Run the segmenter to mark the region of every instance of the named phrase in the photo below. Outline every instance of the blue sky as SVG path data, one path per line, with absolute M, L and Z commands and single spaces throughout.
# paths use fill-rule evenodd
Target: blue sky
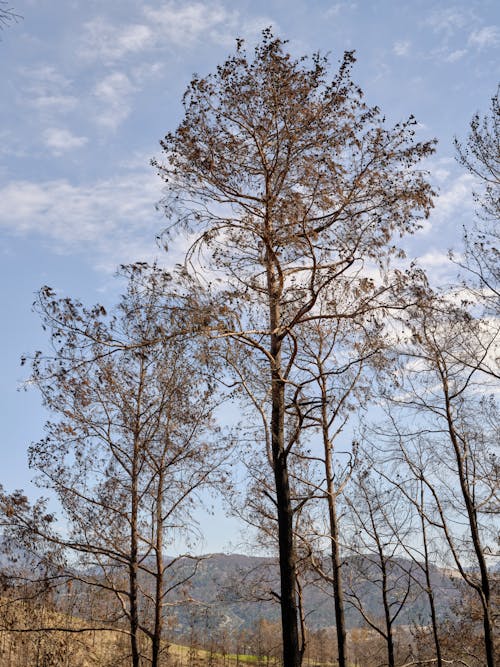
M 31 306 L 36 291 L 43 283 L 88 302 L 112 303 L 119 287 L 113 276 L 117 264 L 163 256 L 154 242 L 164 223 L 154 204 L 161 198 L 162 185 L 148 161 L 160 153 L 158 140 L 181 120 L 181 96 L 193 72 L 207 74 L 232 50 L 236 36 L 243 36 L 253 46 L 263 28 L 272 25 L 275 33 L 290 40 L 290 49 L 295 55 L 328 51 L 334 64 L 345 49 L 356 50 L 358 60 L 353 77 L 365 91 L 367 103 L 379 105 L 391 122 L 415 114 L 420 138 L 439 138 L 438 152 L 428 165 L 440 194 L 431 218 L 422 231 L 406 243 L 409 256 L 418 256 L 437 284 L 449 280 L 454 271 L 445 258 L 449 247 L 460 249 L 461 226 L 473 220 L 472 178 L 454 162 L 453 136 L 464 136 L 473 112 L 486 109 L 497 87 L 500 59 L 500 7 L 495 0 L 458 2 L 419 0 L 388 0 L 329 2 L 322 0 L 238 0 L 222 2 L 98 0 L 12 0 L 12 5 L 24 19 L 0 32 L 0 266 L 2 291 L 1 362 L 1 482 L 8 488 L 31 488 L 26 459 L 26 446 L 41 437 L 44 417 L 36 393 L 17 391 L 27 374 L 19 365 L 20 356 L 45 346 L 46 341 Z M 205 547 L 209 552 L 225 548 L 228 532 L 235 543 L 234 525 L 202 518 L 208 529 Z M 174 263 L 180 256 L 175 249 L 163 261 Z

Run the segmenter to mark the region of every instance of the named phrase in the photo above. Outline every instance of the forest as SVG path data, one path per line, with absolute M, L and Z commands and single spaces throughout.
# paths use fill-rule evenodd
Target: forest
M 392 126 L 353 80 L 354 53 L 346 50 L 337 67 L 320 54 L 295 58 L 285 41 L 266 28 L 253 51 L 240 39 L 231 55 L 208 76 L 193 76 L 185 92 L 181 123 L 161 139 L 162 155 L 151 163 L 163 185 L 161 242 L 166 262 L 126 264 L 117 271 L 123 294 L 116 303 L 89 305 L 44 285 L 33 304 L 46 336 L 46 347 L 23 358 L 29 390 L 38 392 L 49 415 L 42 439 L 29 445 L 28 463 L 43 494 L 38 498 L 0 486 L 0 667 L 99 666 L 235 667 L 244 664 L 292 667 L 494 667 L 498 665 L 500 588 L 499 341 L 500 98 L 498 88 L 455 141 L 456 160 L 473 178 L 476 216 L 461 233 L 461 250 L 450 256 L 456 284 L 437 287 L 417 262 L 407 258 L 402 242 L 426 223 L 437 197 L 427 166 L 437 140 L 418 140 L 414 116 Z M 193 515 L 208 496 L 218 498 L 228 513 L 246 524 L 251 545 L 248 555 L 194 555 L 200 530 Z M 185 248 L 180 262 L 168 255 L 174 242 Z

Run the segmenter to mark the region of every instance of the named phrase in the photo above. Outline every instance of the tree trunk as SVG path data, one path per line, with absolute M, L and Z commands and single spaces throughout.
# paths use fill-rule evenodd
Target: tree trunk
M 333 583 L 333 589 L 335 612 L 336 630 L 338 650 L 338 667 L 347 667 L 347 643 L 345 621 L 341 566 L 341 560 L 338 537 L 338 519 L 336 509 L 336 501 L 333 488 L 328 490 L 329 515 L 331 544 L 331 552 Z M 328 477 L 328 486 L 333 486 L 333 482 Z
M 131 539 L 130 550 L 129 573 L 129 589 L 130 611 L 130 635 L 132 662 L 132 667 L 140 667 L 140 653 L 138 645 L 138 630 L 139 626 L 138 609 L 138 550 L 137 527 L 137 481 L 136 476 L 133 477 L 131 491 L 132 495 L 131 512 Z M 135 460 L 133 464 L 135 467 Z
M 388 599 L 387 587 L 388 583 L 388 578 L 386 566 L 383 553 L 379 550 L 380 561 L 381 559 L 382 585 L 382 596 L 386 629 L 385 635 L 387 647 L 387 663 L 388 667 L 395 667 L 394 643 L 392 629 L 392 622 L 390 605 Z
M 435 606 L 434 593 L 432 585 L 430 570 L 430 563 L 428 547 L 427 535 L 424 512 L 424 492 L 423 481 L 420 482 L 420 506 L 421 510 L 419 513 L 420 517 L 424 552 L 424 562 L 427 594 L 430 608 L 432 629 L 436 655 L 436 667 L 443 667 L 441 648 L 438 631 L 437 616 Z
M 495 667 L 495 651 L 494 636 L 490 600 L 482 597 L 483 611 L 483 621 L 485 644 L 486 658 L 488 667 Z
M 323 383 L 322 390 L 322 411 L 323 439 L 325 459 L 325 473 L 327 484 L 327 496 L 330 530 L 333 588 L 338 654 L 338 667 L 347 667 L 347 645 L 345 621 L 341 566 L 338 519 L 336 505 L 336 492 L 334 483 L 332 459 L 332 446 L 328 432 L 326 389 Z
M 155 585 L 155 593 L 154 626 L 152 640 L 152 654 L 151 667 L 158 667 L 161 647 L 161 641 L 163 624 L 162 609 L 163 581 L 163 542 L 162 519 L 163 495 L 163 463 L 159 473 L 156 503 L 156 533 L 155 556 L 156 562 Z
M 467 513 L 473 546 L 480 574 L 480 582 L 476 589 L 480 595 L 483 611 L 483 617 L 484 639 L 487 667 L 495 667 L 495 652 L 493 628 L 491 609 L 491 592 L 489 575 L 480 534 L 477 516 L 477 510 L 471 492 L 465 466 L 464 456 L 461 449 L 458 435 L 456 431 L 446 369 L 438 365 L 442 380 L 445 399 L 447 425 L 451 442 L 454 450 L 462 495 Z
M 278 368 L 272 369 L 272 418 L 271 422 L 272 436 L 272 449 L 277 506 L 280 572 L 281 589 L 280 596 L 283 639 L 283 657 L 284 667 L 300 667 L 301 662 L 299 641 L 296 593 L 296 570 L 293 531 L 293 514 L 287 465 L 287 458 L 284 445 L 284 414 L 285 410 L 284 391 L 284 383 L 280 376 L 279 362 L 280 358 L 279 345 L 274 334 L 271 348 L 273 357 L 278 363 Z
M 139 504 L 139 491 L 138 487 L 140 443 L 139 439 L 140 427 L 140 417 L 144 376 L 144 361 L 141 357 L 139 385 L 135 415 L 133 437 L 133 456 L 131 464 L 131 480 L 130 543 L 129 580 L 130 612 L 130 634 L 132 661 L 132 667 L 140 667 L 140 652 L 138 644 L 139 621 L 138 598 L 138 526 Z
M 301 654 L 299 640 L 295 553 L 293 529 L 293 514 L 285 442 L 285 381 L 282 375 L 282 339 L 280 334 L 281 316 L 279 299 L 282 287 L 279 283 L 271 257 L 272 253 L 268 250 L 266 257 L 266 267 L 269 302 L 271 373 L 271 401 L 272 405 L 271 418 L 271 442 L 277 506 L 280 576 L 281 589 L 280 594 L 281 616 L 282 620 L 283 658 L 284 667 L 301 667 Z

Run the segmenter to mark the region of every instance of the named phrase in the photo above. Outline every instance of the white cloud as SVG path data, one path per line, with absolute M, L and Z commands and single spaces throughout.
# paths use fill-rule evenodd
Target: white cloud
M 140 23 L 118 26 L 107 22 L 102 18 L 98 18 L 86 23 L 83 27 L 83 34 L 82 45 L 79 51 L 84 58 L 91 60 L 115 61 L 122 58 L 128 54 L 143 51 L 152 41 L 152 29 L 148 26 Z
M 326 18 L 334 18 L 340 14 L 344 10 L 355 10 L 357 7 L 357 2 L 352 2 L 345 1 L 343 2 L 339 2 L 332 4 L 325 14 Z
M 21 69 L 21 74 L 26 78 L 30 79 L 31 83 L 30 87 L 34 92 L 44 90 L 48 87 L 54 87 L 58 89 L 66 88 L 71 82 L 52 65 L 42 64 L 36 67 Z
M 170 2 L 160 8 L 146 7 L 144 11 L 147 19 L 155 26 L 157 39 L 166 39 L 172 44 L 179 46 L 187 46 L 198 40 L 201 36 L 213 38 L 214 34 L 213 30 L 217 27 L 223 27 L 226 31 L 236 24 L 238 15 L 236 12 L 228 12 L 223 6 L 197 2 L 176 4 Z
M 229 37 L 233 42 L 240 20 L 239 11 L 230 11 L 220 4 L 204 2 L 168 2 L 159 7 L 145 6 L 143 10 L 143 22 L 118 25 L 100 17 L 86 23 L 83 27 L 83 35 L 78 52 L 83 59 L 92 61 L 99 60 L 111 66 L 129 55 L 150 50 L 174 46 L 178 48 L 191 46 L 201 38 L 219 43 L 225 43 Z
M 25 82 L 22 87 L 25 93 L 25 100 L 27 104 L 36 108 L 41 111 L 52 113 L 50 114 L 65 112 L 74 108 L 77 104 L 78 100 L 71 92 L 72 85 L 71 81 L 62 75 L 55 67 L 46 64 L 30 69 L 21 69 L 21 75 Z
M 467 49 L 461 49 L 453 51 L 447 56 L 446 55 L 445 61 L 451 63 L 457 62 L 459 60 L 467 53 Z
M 78 54 L 85 60 L 96 60 L 114 69 L 94 85 L 90 92 L 91 97 L 98 100 L 97 106 L 91 99 L 95 122 L 104 128 L 115 131 L 131 112 L 133 95 L 143 86 L 145 81 L 158 77 L 165 70 L 165 61 L 160 60 L 158 56 L 161 52 L 174 47 L 176 51 L 194 45 L 203 40 L 225 45 L 233 45 L 236 34 L 253 36 L 272 23 L 271 19 L 261 15 L 255 16 L 246 21 L 237 10 L 228 10 L 220 3 L 196 2 L 168 2 L 158 7 L 144 5 L 142 22 L 117 25 L 101 17 L 86 23 Z M 54 92 L 52 99 L 47 95 L 38 104 L 57 105 Z M 135 55 L 134 62 L 121 64 L 118 70 L 117 63 L 131 54 Z M 143 53 L 149 50 L 154 51 L 154 61 L 148 62 Z M 66 102 L 62 99 L 62 106 L 68 106 L 73 102 L 69 98 Z
M 437 33 L 443 33 L 448 36 L 450 36 L 470 23 L 471 17 L 466 13 L 456 8 L 450 7 L 451 8 L 439 9 L 433 11 L 426 21 L 426 24 L 430 26 L 433 31 Z
M 101 108 L 96 115 L 96 121 L 101 125 L 107 128 L 114 130 L 126 119 L 129 114 L 131 109 L 130 102 L 130 96 L 134 93 L 136 89 L 126 74 L 122 72 L 113 72 L 96 84 L 93 91 L 94 96 L 98 99 Z
M 402 41 L 398 41 L 394 43 L 393 48 L 393 52 L 398 56 L 404 56 L 408 55 L 411 47 L 411 42 L 407 40 Z
M 449 179 L 452 173 L 456 172 L 457 163 L 452 157 L 443 157 L 441 158 L 436 158 L 429 160 L 429 170 L 433 177 L 439 184 L 441 187 Z
M 425 267 L 431 267 L 433 268 L 438 267 L 449 266 L 450 260 L 448 254 L 438 250 L 434 249 L 429 251 L 419 258 L 420 263 Z
M 418 258 L 418 263 L 425 271 L 430 283 L 436 287 L 443 287 L 452 284 L 456 282 L 457 266 L 450 259 L 448 253 L 437 249 L 431 249 L 423 255 Z
M 449 177 L 451 172 L 449 171 L 451 170 L 444 168 L 446 167 L 439 166 L 435 167 L 432 173 L 433 177 L 437 180 L 438 183 L 442 183 L 446 181 Z
M 119 263 L 147 259 L 155 254 L 155 237 L 164 225 L 164 221 L 154 208 L 154 204 L 161 198 L 161 184 L 152 169 L 125 173 L 119 178 L 76 186 L 65 179 L 35 182 L 25 180 L 8 182 L 0 191 L 0 199 L 2 203 L 2 216 L 0 220 L 0 229 L 17 236 L 39 236 L 53 250 L 62 254 L 77 253 L 87 254 L 92 262 L 100 267 L 114 268 Z
M 163 75 L 166 68 L 166 63 L 161 61 L 155 61 L 157 62 L 141 63 L 131 68 L 130 72 L 134 81 L 143 83 L 144 81 L 153 80 Z
M 51 150 L 54 155 L 58 156 L 64 153 L 84 146 L 88 141 L 87 137 L 74 135 L 69 130 L 62 128 L 48 128 L 43 135 L 43 139 L 46 146 Z
M 471 33 L 468 40 L 469 44 L 480 49 L 490 46 L 496 45 L 500 39 L 500 32 L 496 26 L 487 26 Z
M 48 94 L 44 95 L 42 94 L 35 98 L 31 101 L 32 105 L 39 108 L 41 110 L 49 110 L 55 112 L 65 112 L 73 109 L 76 107 L 78 100 L 75 96 L 67 95 L 58 95 L 56 94 L 52 95 Z
M 462 173 L 456 177 L 456 170 L 451 169 L 454 163 L 451 158 L 429 163 L 429 167 L 439 187 L 438 194 L 435 200 L 435 205 L 428 220 L 424 221 L 423 225 L 417 235 L 428 235 L 431 230 L 456 228 L 457 238 L 451 237 L 447 239 L 448 245 L 452 245 L 460 236 L 460 225 L 472 220 L 474 209 L 472 194 L 475 182 L 475 177 L 467 173 Z
M 450 219 L 456 212 L 468 209 L 472 211 L 473 207 L 472 192 L 475 182 L 475 177 L 468 173 L 461 175 L 454 179 L 447 189 L 443 189 L 437 199 L 433 215 L 443 218 Z

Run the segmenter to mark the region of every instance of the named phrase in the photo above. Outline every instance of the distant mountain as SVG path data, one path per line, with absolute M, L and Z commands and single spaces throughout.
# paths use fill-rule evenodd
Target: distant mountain
M 236 554 L 213 554 L 203 558 L 198 565 L 185 593 L 199 604 L 180 604 L 174 609 L 179 629 L 186 631 L 189 626 L 209 629 L 223 625 L 231 629 L 250 628 L 261 618 L 268 620 L 279 620 L 279 571 L 276 561 L 270 558 L 254 557 Z M 405 559 L 395 559 L 389 569 L 390 593 L 396 598 L 403 596 L 406 583 L 410 582 L 410 592 L 406 604 L 397 619 L 397 623 L 405 625 L 414 621 L 425 625 L 429 620 L 428 605 L 423 589 L 423 573 Z M 355 557 L 347 560 L 344 566 L 344 581 L 352 584 L 369 614 L 381 616 L 380 591 L 377 582 L 378 571 L 367 557 Z M 331 596 L 331 586 L 323 581 L 309 581 L 304 587 L 304 601 L 308 625 L 315 630 L 335 625 L 333 600 Z M 460 595 L 460 582 L 443 570 L 435 567 L 432 572 L 433 585 L 438 603 L 438 612 L 442 616 L 449 614 L 451 605 Z M 346 620 L 348 627 L 356 627 L 364 624 L 360 615 L 346 597 Z M 171 578 L 178 578 L 183 568 L 193 566 L 181 561 L 172 568 Z M 410 578 L 405 573 L 411 570 Z
M 279 569 L 276 561 L 271 558 L 221 553 L 204 556 L 198 560 L 190 558 L 171 559 L 165 580 L 166 588 L 172 587 L 172 592 L 167 600 L 171 627 L 181 636 L 194 629 L 198 633 L 224 628 L 230 632 L 251 628 L 261 619 L 278 622 L 280 616 L 279 603 Z M 349 601 L 349 585 L 354 588 L 366 611 L 373 617 L 382 615 L 379 581 L 380 573 L 367 556 L 357 556 L 346 559 L 343 570 L 346 593 L 346 621 L 348 628 L 358 627 L 364 624 L 360 614 Z M 411 588 L 405 605 L 396 622 L 404 626 L 412 622 L 426 625 L 429 621 L 428 603 L 423 588 L 423 574 L 410 560 L 394 559 L 389 568 L 389 588 L 394 600 L 402 597 L 408 581 Z M 335 624 L 331 584 L 315 579 L 309 574 L 303 586 L 303 596 L 308 626 L 314 630 L 331 627 Z M 439 615 L 443 618 L 450 614 L 454 603 L 460 597 L 463 584 L 455 572 L 434 568 L 432 572 L 432 581 Z M 12 549 L 8 557 L 0 553 L 0 574 L 8 575 L 10 568 L 44 572 L 42 563 L 22 549 Z M 145 590 L 149 587 L 147 579 L 143 574 L 140 583 Z M 99 579 L 99 571 L 93 568 L 87 574 Z M 78 569 L 73 569 L 74 574 L 78 580 Z M 83 584 L 75 583 L 74 590 Z

